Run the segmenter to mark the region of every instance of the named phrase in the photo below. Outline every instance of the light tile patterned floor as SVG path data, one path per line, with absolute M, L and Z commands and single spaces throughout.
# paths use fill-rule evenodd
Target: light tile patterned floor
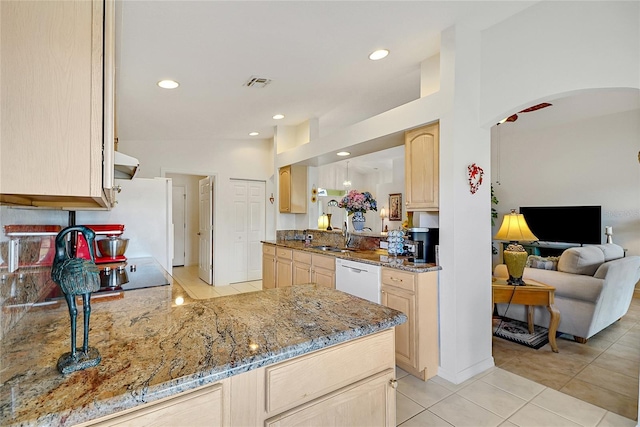
M 421 381 L 398 368 L 397 425 L 403 427 L 426 426 L 467 426 L 536 427 L 559 426 L 610 427 L 635 427 L 637 413 L 638 391 L 638 367 L 640 360 L 640 299 L 635 299 L 629 314 L 619 322 L 592 338 L 584 345 L 561 339 L 558 340 L 560 354 L 545 350 L 548 345 L 537 351 L 515 344 L 494 338 L 494 356 L 497 366 L 457 386 L 437 376 L 425 382 Z M 198 278 L 197 267 L 178 267 L 173 269 L 173 276 L 193 298 L 202 299 L 262 290 L 262 281 L 237 283 L 226 286 L 210 286 Z M 631 414 L 625 418 L 617 413 Z M 531 369 L 535 364 L 541 369 Z

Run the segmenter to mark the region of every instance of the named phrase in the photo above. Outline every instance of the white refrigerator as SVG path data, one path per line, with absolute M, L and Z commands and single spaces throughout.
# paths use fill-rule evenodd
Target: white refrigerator
M 125 255 L 129 258 L 150 256 L 156 259 L 167 272 L 171 273 L 173 253 L 173 227 L 171 203 L 172 195 L 172 189 L 171 180 L 167 178 L 136 178 L 129 180 L 116 179 L 116 186 L 121 186 L 121 192 L 116 195 L 117 205 L 109 211 L 76 211 L 76 224 L 125 224 L 125 230 L 122 237 L 129 239 L 129 244 Z

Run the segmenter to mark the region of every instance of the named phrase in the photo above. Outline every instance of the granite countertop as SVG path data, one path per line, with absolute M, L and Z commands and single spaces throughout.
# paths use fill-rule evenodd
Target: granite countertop
M 350 250 L 346 252 L 342 252 L 324 251 L 319 249 L 315 249 L 311 246 L 306 246 L 303 241 L 285 240 L 280 240 L 276 241 L 262 241 L 262 243 L 267 244 L 311 252 L 364 263 L 419 273 L 435 271 L 439 271 L 443 268 L 437 264 L 429 263 L 414 263 L 409 261 L 408 257 L 398 256 L 389 256 L 386 250 L 381 249 L 377 250 Z
M 6 335 L 0 344 L 0 425 L 66 426 L 93 419 L 216 381 L 231 376 L 395 326 L 407 321 L 404 314 L 341 292 L 312 285 L 301 285 L 204 300 L 192 300 L 177 282 L 171 285 L 123 292 L 121 299 L 92 303 L 90 345 L 98 349 L 102 357 L 100 366 L 62 376 L 56 369 L 56 361 L 62 353 L 69 351 L 70 329 L 67 307 L 32 309 L 19 324 Z M 82 342 L 81 316 L 79 316 L 78 345 Z

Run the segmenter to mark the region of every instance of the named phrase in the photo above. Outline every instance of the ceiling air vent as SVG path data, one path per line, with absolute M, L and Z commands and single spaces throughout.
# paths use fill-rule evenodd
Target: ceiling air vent
M 271 81 L 271 79 L 255 76 L 251 76 L 248 81 L 243 86 L 250 87 L 263 88 L 268 85 Z

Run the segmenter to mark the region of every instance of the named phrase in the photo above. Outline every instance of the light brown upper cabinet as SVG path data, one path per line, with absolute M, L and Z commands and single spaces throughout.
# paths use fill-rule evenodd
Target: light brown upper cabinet
M 0 87 L 2 98 L 0 114 L 2 118 L 0 141 L 0 203 L 9 204 L 76 209 L 111 208 L 113 193 L 113 125 L 114 120 L 113 0 L 61 0 L 41 2 L 0 2 L 1 39 Z
M 293 166 L 289 165 L 279 169 L 279 209 L 280 213 L 306 213 L 307 207 L 307 166 Z
M 405 132 L 405 183 L 406 211 L 437 211 L 439 206 L 439 123 L 438 122 Z

